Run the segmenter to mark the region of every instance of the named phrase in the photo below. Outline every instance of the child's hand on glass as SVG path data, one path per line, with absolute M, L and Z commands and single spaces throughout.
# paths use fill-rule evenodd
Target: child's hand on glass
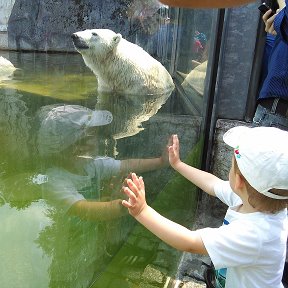
M 124 200 L 122 201 L 122 205 L 127 208 L 128 208 L 129 212 L 133 217 L 137 217 L 144 209 L 147 205 L 145 197 L 145 187 L 143 179 L 141 176 L 139 177 L 134 173 L 130 173 L 124 182 L 124 185 L 122 189 L 124 193 L 128 196 L 128 200 Z
M 161 159 L 163 164 L 161 165 L 164 167 L 168 167 L 170 165 L 169 161 L 169 157 L 168 152 L 169 146 L 173 145 L 172 144 L 173 135 L 171 136 L 170 136 L 166 145 L 162 152 Z
M 174 169 L 176 165 L 181 162 L 180 157 L 180 149 L 179 140 L 177 135 L 172 135 L 172 143 L 168 148 L 169 160 L 170 164 Z

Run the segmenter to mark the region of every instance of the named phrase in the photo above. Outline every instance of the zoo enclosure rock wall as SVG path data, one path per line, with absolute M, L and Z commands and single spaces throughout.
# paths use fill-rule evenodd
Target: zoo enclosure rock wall
M 71 34 L 77 31 L 86 29 L 101 28 L 115 29 L 117 26 L 117 32 L 121 33 L 124 37 L 128 37 L 130 26 L 128 20 L 127 9 L 132 1 L 126 0 L 120 1 L 114 0 L 100 1 L 86 0 L 82 1 L 78 0 L 19 0 L 15 1 L 8 23 L 8 49 L 13 50 L 27 50 L 50 51 L 75 51 L 71 39 Z
M 15 0 L 0 0 L 0 49 L 7 49 L 8 47 L 8 43 L 7 30 L 8 22 Z

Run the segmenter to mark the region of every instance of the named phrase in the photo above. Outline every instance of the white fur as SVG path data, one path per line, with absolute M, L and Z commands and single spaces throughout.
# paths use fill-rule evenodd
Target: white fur
M 4 57 L 0 56 L 0 81 L 9 79 L 13 74 L 16 69 L 12 63 Z
M 108 29 L 93 29 L 74 33 L 83 44 L 87 45 L 88 49 L 83 49 L 74 42 L 75 47 L 82 56 L 86 65 L 94 72 L 98 80 L 98 90 L 104 92 L 109 92 L 114 91 L 127 94 L 153 94 L 166 93 L 174 89 L 173 81 L 170 75 L 163 65 L 152 57 L 140 47 L 122 38 L 121 34 L 117 34 Z

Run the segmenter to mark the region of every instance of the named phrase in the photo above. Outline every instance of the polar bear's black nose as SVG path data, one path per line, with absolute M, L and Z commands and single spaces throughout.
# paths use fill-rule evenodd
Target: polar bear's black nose
M 73 40 L 75 40 L 79 38 L 77 34 L 75 33 L 74 32 L 71 36 Z
M 82 49 L 80 50 L 88 49 L 89 47 L 84 39 L 76 33 L 74 33 L 71 35 L 73 42 L 73 43 L 75 47 L 77 50 Z

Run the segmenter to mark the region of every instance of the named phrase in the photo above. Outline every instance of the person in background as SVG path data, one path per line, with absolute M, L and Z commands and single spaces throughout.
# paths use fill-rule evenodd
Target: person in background
M 222 226 L 218 228 L 206 228 L 192 231 L 161 216 L 146 203 L 144 181 L 134 173 L 128 176 L 124 184 L 123 191 L 129 198 L 122 203 L 133 217 L 166 243 L 179 250 L 200 254 L 209 255 L 217 271 L 216 276 L 216 287 L 236 288 L 251 287 L 261 288 L 265 287 L 282 288 L 281 280 L 285 260 L 286 242 L 288 232 L 287 217 L 288 191 L 288 133 L 277 128 L 269 127 L 261 127 L 251 128 L 240 126 L 228 130 L 223 137 L 224 142 L 234 149 L 234 153 L 232 157 L 232 165 L 229 175 L 229 181 L 224 181 L 211 174 L 188 165 L 180 160 L 179 151 L 179 141 L 177 135 L 173 135 L 173 144 L 168 147 L 169 161 L 172 167 L 182 175 L 211 196 L 216 196 L 229 207 Z
M 279 8 L 276 14 L 271 16 L 272 11 L 270 10 L 263 15 L 263 20 L 265 24 L 265 31 L 270 34 L 275 36 L 274 44 L 269 55 L 267 67 L 267 75 L 262 84 L 257 101 L 257 108 L 253 120 L 253 124 L 259 126 L 274 126 L 284 130 L 288 130 L 288 11 L 283 0 L 278 0 Z M 286 0 L 286 5 L 288 1 Z
M 258 97 L 256 111 L 253 118 L 253 126 L 270 126 L 277 127 L 288 132 L 288 14 L 287 5 L 288 1 L 278 0 L 279 9 L 274 16 L 271 10 L 267 11 L 262 18 L 265 24 L 265 30 L 268 34 L 267 37 L 275 37 L 270 53 L 266 59 L 267 63 L 266 77 L 263 80 L 261 88 Z M 286 260 L 282 280 L 285 287 L 288 287 L 288 255 L 286 255 Z
M 271 33 L 266 33 L 265 37 L 265 43 L 264 50 L 262 58 L 262 65 L 260 73 L 260 77 L 259 92 L 261 88 L 264 80 L 266 78 L 268 71 L 269 56 L 270 56 L 272 49 L 274 45 L 275 37 L 277 35 L 269 34 Z M 273 12 L 272 14 L 274 13 L 280 8 L 277 0 L 272 0 L 264 3 L 269 6 Z M 271 13 L 270 16 L 272 16 Z

